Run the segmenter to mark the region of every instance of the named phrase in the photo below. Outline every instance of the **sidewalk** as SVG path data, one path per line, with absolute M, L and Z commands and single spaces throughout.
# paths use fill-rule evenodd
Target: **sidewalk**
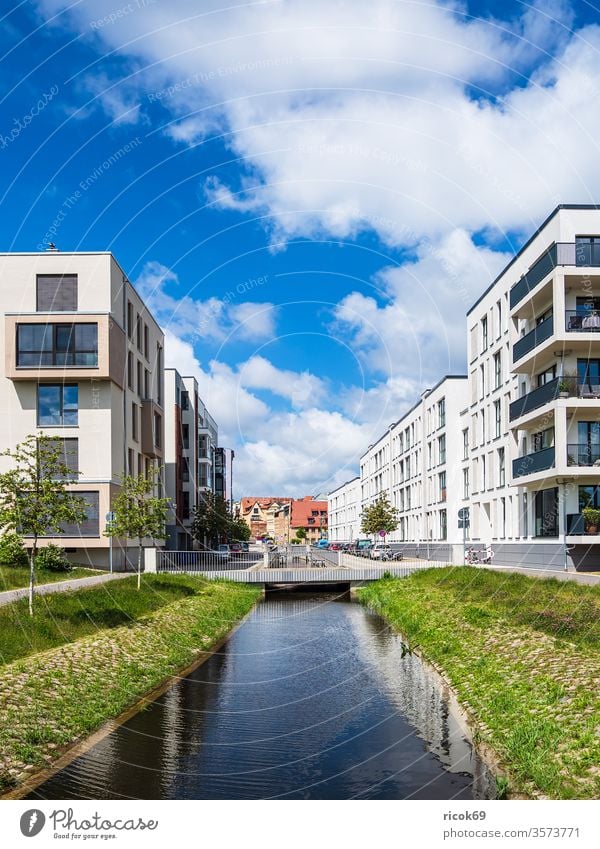
M 48 584 L 35 585 L 35 591 L 36 595 L 44 595 L 53 593 L 86 588 L 103 584 L 111 581 L 129 577 L 135 573 L 122 573 L 104 574 L 89 577 L 70 580 L 60 581 Z M 0 594 L 0 606 L 6 605 L 24 597 L 28 597 L 28 587 L 25 587 L 2 592 Z
M 600 573 L 592 573 L 546 569 L 538 569 L 522 567 L 486 565 L 482 567 L 475 566 L 474 568 L 485 568 L 491 571 L 500 571 L 513 572 L 532 577 L 543 578 L 554 578 L 558 580 L 570 581 L 574 581 L 582 584 L 593 585 L 600 583 Z

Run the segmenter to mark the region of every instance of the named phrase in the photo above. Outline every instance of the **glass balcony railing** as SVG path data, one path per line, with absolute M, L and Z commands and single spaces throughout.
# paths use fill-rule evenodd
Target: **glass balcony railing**
M 513 346 L 513 364 L 550 337 L 554 331 L 554 325 L 553 316 L 550 316 L 532 329 L 529 333 L 519 339 Z
M 519 418 L 529 412 L 557 398 L 559 393 L 559 384 L 562 379 L 557 377 L 512 402 L 509 406 L 509 415 L 511 422 Z
M 567 466 L 600 466 L 600 445 L 580 443 L 567 445 Z
M 567 514 L 566 531 L 567 535 L 577 536 L 581 536 L 585 535 L 590 536 L 600 536 L 597 528 L 591 529 L 589 525 L 587 524 L 583 515 L 581 514 Z
M 565 313 L 565 327 L 567 332 L 600 332 L 600 315 L 594 311 L 568 310 Z
M 552 244 L 510 290 L 510 305 L 511 309 L 522 300 L 557 266 L 594 267 L 600 267 L 600 241 L 598 242 L 557 243 Z
M 513 478 L 531 474 L 553 468 L 555 464 L 555 448 L 552 446 L 524 456 L 514 459 L 512 464 Z

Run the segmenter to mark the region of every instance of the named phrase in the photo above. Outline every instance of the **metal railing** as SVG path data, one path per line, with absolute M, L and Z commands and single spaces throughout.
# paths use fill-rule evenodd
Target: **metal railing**
M 554 332 L 554 325 L 553 316 L 550 316 L 539 324 L 535 326 L 532 330 L 518 340 L 513 347 L 513 363 L 520 359 L 543 342 L 552 336 Z
M 600 243 L 553 243 L 538 259 L 531 267 L 510 290 L 510 305 L 511 309 L 522 300 L 550 273 L 558 266 L 593 267 L 600 267 Z
M 561 378 L 557 377 L 512 402 L 509 406 L 509 416 L 512 421 L 539 407 L 557 398 L 559 393 L 559 386 Z
M 514 459 L 512 466 L 513 478 L 514 478 L 553 468 L 555 464 L 555 448 L 552 446 Z
M 263 552 L 250 552 L 230 553 L 218 551 L 174 551 L 162 550 L 157 552 L 157 560 L 156 567 L 158 572 L 206 572 L 220 570 L 241 570 L 248 569 L 263 561 Z
M 595 445 L 583 443 L 567 444 L 567 466 L 592 466 L 596 465 L 600 466 L 600 445 Z

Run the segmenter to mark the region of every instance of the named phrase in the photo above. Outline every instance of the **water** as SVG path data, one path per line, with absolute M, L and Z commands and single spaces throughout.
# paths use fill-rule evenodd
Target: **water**
M 32 792 L 28 798 L 67 799 L 256 799 L 260 798 L 369 799 L 447 799 L 490 798 L 493 781 L 466 738 L 439 685 L 417 657 L 402 653 L 402 642 L 381 619 L 347 597 L 327 593 L 305 594 L 279 593 L 259 605 L 219 652 L 160 697 Z

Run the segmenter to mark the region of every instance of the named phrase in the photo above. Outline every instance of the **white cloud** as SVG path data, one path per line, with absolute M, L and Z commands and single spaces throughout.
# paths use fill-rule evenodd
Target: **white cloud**
M 244 387 L 267 390 L 281 397 L 289 400 L 294 408 L 314 407 L 325 399 L 326 387 L 324 381 L 307 371 L 300 372 L 278 369 L 269 361 L 263 357 L 256 355 L 249 359 L 240 370 L 240 382 Z
M 264 341 L 273 339 L 276 333 L 276 308 L 272 303 L 234 302 L 235 293 L 228 293 L 222 298 L 210 297 L 205 300 L 197 300 L 189 294 L 169 294 L 166 290 L 168 285 L 176 289 L 181 285 L 177 275 L 158 261 L 147 262 L 135 283 L 140 293 L 163 327 L 168 328 L 185 338 L 222 343 L 226 341 Z

